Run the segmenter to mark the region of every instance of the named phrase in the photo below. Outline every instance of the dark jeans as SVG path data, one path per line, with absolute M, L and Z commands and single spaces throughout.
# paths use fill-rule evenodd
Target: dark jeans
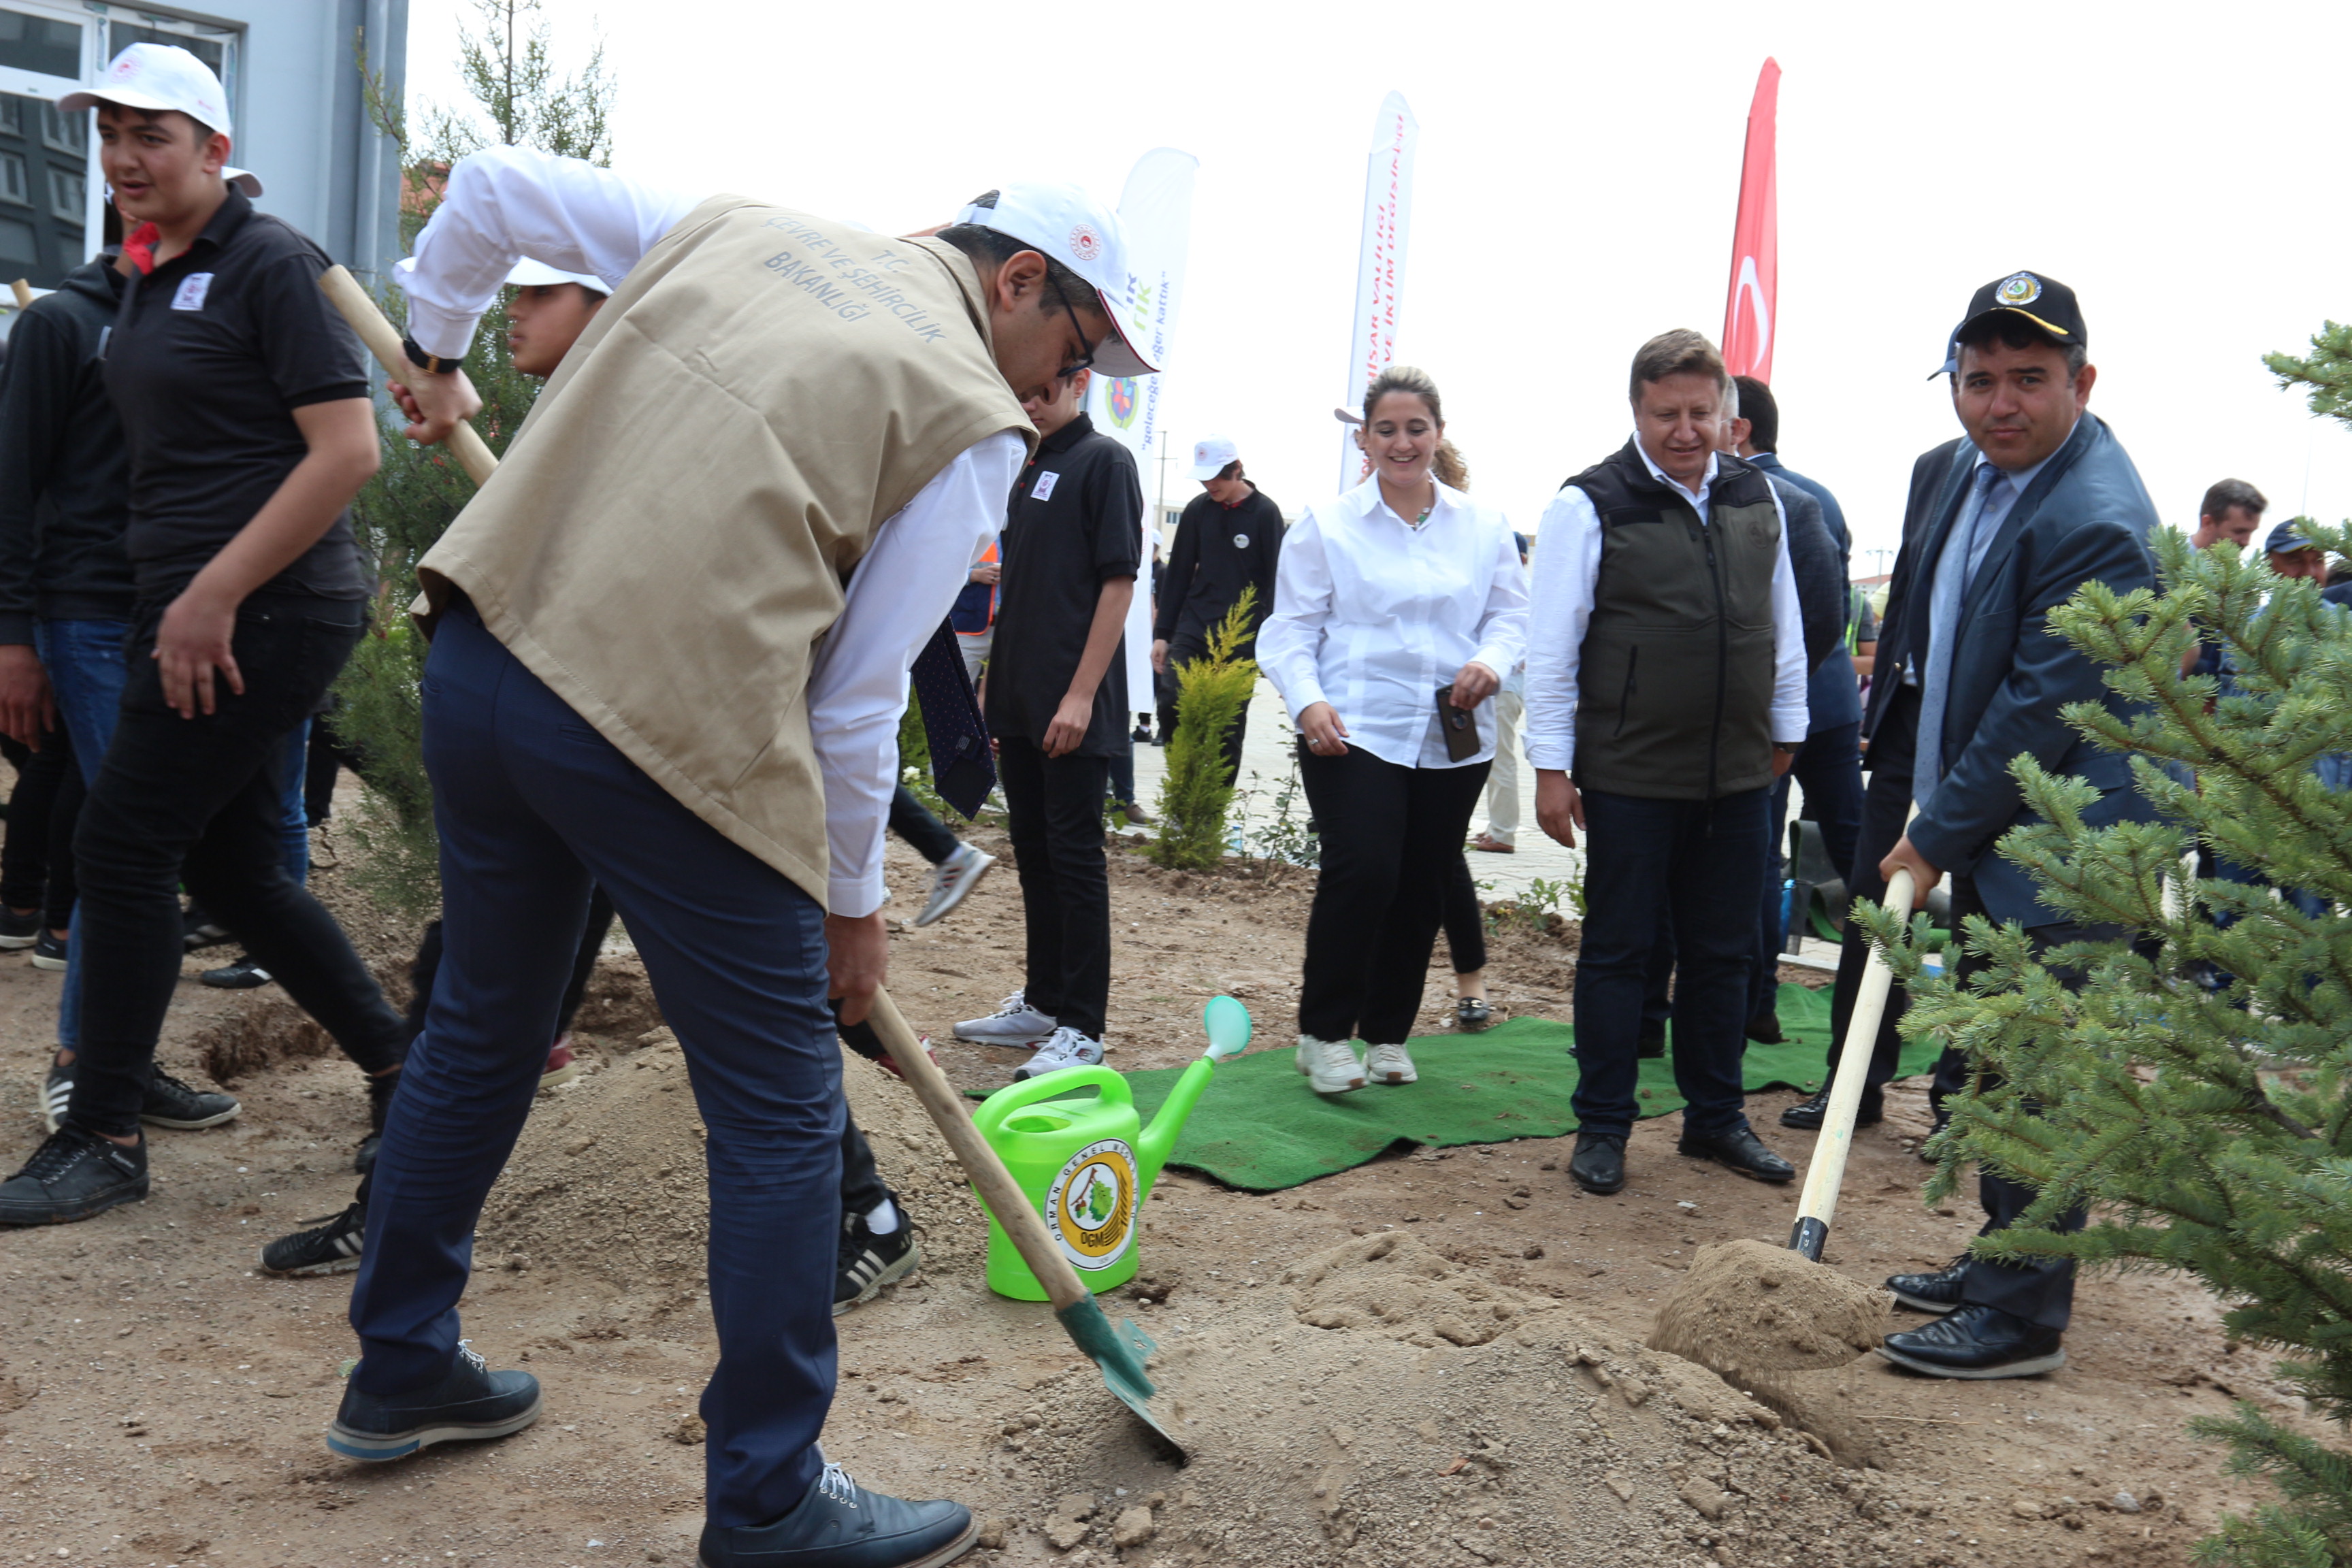
M 425 761 L 435 786 L 446 912 L 446 951 L 426 1018 L 390 1109 L 351 1314 L 363 1348 L 353 1384 L 379 1394 L 410 1391 L 445 1376 L 456 1354 L 477 1216 L 527 1117 L 586 921 L 592 881 L 606 889 L 643 957 L 663 1015 L 680 1040 L 703 1124 L 710 1190 L 709 1288 L 720 1357 L 704 1395 L 709 1522 L 724 1529 L 775 1520 L 797 1503 L 822 1467 L 816 1447 L 836 1377 L 831 1291 L 839 1233 L 843 1095 L 826 993 L 824 910 L 816 900 L 695 816 L 619 752 L 500 646 L 463 603 L 442 618 L 424 679 Z
M 1155 682 L 1160 706 L 1160 737 L 1163 742 L 1171 742 L 1179 726 L 1180 687 L 1176 674 L 1181 666 L 1206 656 L 1205 641 L 1196 637 L 1182 636 L 1171 640 L 1166 660 L 1167 669 Z M 1247 722 L 1246 702 L 1235 718 L 1223 749 L 1236 784 L 1241 779 L 1241 757 Z M 1254 657 L 1254 642 L 1238 650 L 1239 658 Z
M 1575 1053 L 1580 1077 L 1571 1105 L 1583 1130 L 1625 1136 L 1636 1118 L 1639 1035 L 1662 914 L 1671 922 L 1677 963 L 1672 1013 L 1674 1068 L 1688 1134 L 1716 1134 L 1746 1126 L 1741 1063 L 1769 790 L 1761 787 L 1708 801 L 1651 799 L 1589 791 L 1581 795 L 1589 831 L 1585 872 L 1586 904 L 1574 1001 Z
M 1025 737 L 1000 737 L 998 768 L 1024 908 L 1026 936 L 1024 993 L 1030 1006 L 1093 1038 L 1100 1039 L 1105 1026 L 1110 969 L 1109 903 L 1102 814 L 1109 759 L 1073 754 L 1052 759 Z
M 162 605 L 142 605 L 126 646 L 129 676 L 110 747 L 89 790 L 76 839 L 81 904 L 73 940 L 84 965 L 80 1049 L 68 1119 L 79 1128 L 116 1135 L 135 1134 L 159 1033 L 178 980 L 184 949 L 179 885 L 243 941 L 248 952 L 364 1070 L 374 1071 L 401 1060 L 403 1025 L 334 919 L 288 873 L 285 816 L 288 738 L 307 721 L 362 632 L 366 603 L 257 595 L 238 609 L 232 646 L 246 687 L 242 696 L 220 688 L 215 713 L 185 720 L 164 704 L 152 648 Z
M 903 784 L 896 786 L 888 810 L 887 826 L 919 852 L 929 864 L 936 866 L 952 855 L 961 845 L 956 836 Z
M 1751 1017 L 1772 1011 L 1776 995 L 1775 978 L 1788 931 L 1804 923 L 1805 910 L 1790 910 L 1783 919 L 1783 885 L 1786 876 L 1786 822 L 1792 781 L 1802 787 L 1807 818 L 1820 826 L 1832 865 L 1845 868 L 1852 861 L 1862 821 L 1864 793 L 1857 721 L 1811 735 L 1788 773 L 1777 783 L 1768 812 L 1767 881 L 1760 902 L 1757 964 L 1748 1001 Z
M 1443 910 L 1443 925 L 1447 940 L 1452 968 L 1456 974 L 1473 973 L 1484 970 L 1487 959 L 1484 917 L 1465 854 L 1457 855 L 1446 876 Z
M 68 928 L 76 889 L 70 840 L 86 792 L 68 732 L 62 728 L 47 732 L 38 752 L 0 736 L 0 750 L 19 773 L 9 800 L 5 837 L 0 837 L 0 900 L 12 909 L 42 910 L 48 929 Z
M 604 942 L 615 919 L 612 902 L 600 886 L 592 887 L 586 921 L 573 960 L 572 971 L 560 1005 L 551 1046 L 570 1031 Z M 412 1042 L 425 1028 L 428 1006 L 445 953 L 444 921 L 428 921 L 410 970 L 412 992 L 404 1037 Z
M 1489 772 L 1488 763 L 1433 768 L 1399 766 L 1357 746 L 1331 758 L 1316 755 L 1299 744 L 1300 779 L 1320 836 L 1319 874 L 1307 929 L 1298 1024 L 1301 1032 L 1329 1041 L 1360 1037 L 1369 1045 L 1404 1043 L 1417 1020 L 1451 871 L 1463 858 L 1463 841 Z

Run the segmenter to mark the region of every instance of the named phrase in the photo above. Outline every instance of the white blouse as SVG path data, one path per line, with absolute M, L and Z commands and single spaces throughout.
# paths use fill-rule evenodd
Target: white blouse
M 1340 496 L 1312 507 L 1284 540 L 1272 613 L 1257 635 L 1257 661 L 1283 696 L 1292 719 L 1317 701 L 1330 702 L 1349 731 L 1348 742 L 1396 765 L 1438 768 L 1465 765 L 1493 757 L 1496 737 L 1496 706 L 1491 698 L 1474 710 L 1480 743 L 1476 755 L 1458 764 L 1448 756 L 1436 714 L 1436 691 L 1473 659 L 1504 678 L 1524 657 L 1528 611 L 1528 582 L 1507 516 L 1439 483 L 1430 516 L 1416 527 L 1384 503 L 1375 477 Z

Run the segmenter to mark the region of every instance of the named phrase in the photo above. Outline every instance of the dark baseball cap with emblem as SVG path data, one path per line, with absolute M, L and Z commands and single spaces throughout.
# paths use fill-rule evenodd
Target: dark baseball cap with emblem
M 2087 331 L 2074 291 L 2065 285 L 2038 273 L 2018 270 L 1980 287 L 1973 295 L 1962 321 L 1948 336 L 1947 361 L 1934 374 L 1956 374 L 1959 341 L 1969 328 L 1990 315 L 2004 313 L 2017 316 L 2063 347 L 2087 344 Z

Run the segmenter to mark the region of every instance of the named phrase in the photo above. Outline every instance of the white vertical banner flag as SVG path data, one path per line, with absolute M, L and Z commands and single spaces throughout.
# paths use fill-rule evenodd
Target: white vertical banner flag
M 1156 374 L 1135 378 L 1092 377 L 1086 408 L 1097 429 L 1118 437 L 1136 454 L 1145 501 L 1141 569 L 1126 623 L 1123 646 L 1129 706 L 1139 712 L 1152 710 L 1150 562 L 1157 533 L 1157 458 L 1165 381 L 1188 259 L 1191 213 L 1198 159 L 1176 149 L 1157 148 L 1139 158 L 1124 186 L 1118 208 L 1134 281 L 1134 317 L 1128 332 L 1161 370 Z
M 1352 321 L 1347 408 L 1358 410 L 1371 381 L 1393 361 L 1400 288 L 1405 266 L 1418 123 L 1401 94 L 1391 91 L 1383 100 L 1375 119 L 1365 190 L 1357 292 Z M 1342 432 L 1340 489 L 1353 489 L 1370 471 L 1349 428 Z

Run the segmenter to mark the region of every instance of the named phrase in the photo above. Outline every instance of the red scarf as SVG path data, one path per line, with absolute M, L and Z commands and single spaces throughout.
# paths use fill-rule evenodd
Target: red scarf
M 142 276 L 152 274 L 156 265 L 154 248 L 160 238 L 160 229 L 154 222 L 146 222 L 134 230 L 123 240 L 122 250 Z

